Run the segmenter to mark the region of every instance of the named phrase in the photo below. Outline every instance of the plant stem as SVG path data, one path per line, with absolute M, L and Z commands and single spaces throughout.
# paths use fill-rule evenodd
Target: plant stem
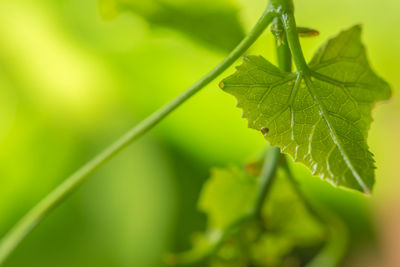
M 265 200 L 272 185 L 278 165 L 280 156 L 280 147 L 272 147 L 266 154 L 264 163 L 261 172 L 259 182 L 259 189 L 256 200 L 253 212 L 253 216 L 257 218 L 261 218 L 262 208 L 265 202 Z
M 254 219 L 258 220 L 261 218 L 262 208 L 265 202 L 265 200 L 272 185 L 275 177 L 280 157 L 280 147 L 270 147 L 265 154 L 264 160 L 260 174 L 259 179 L 258 191 L 253 209 L 246 215 L 240 218 L 235 221 L 228 227 L 224 231 L 220 239 L 214 247 L 217 248 L 239 228 L 244 223 L 250 220 Z
M 0 266 L 10 254 L 31 230 L 56 207 L 82 184 L 92 174 L 106 162 L 112 158 L 123 149 L 143 135 L 155 126 L 179 106 L 218 76 L 231 65 L 254 43 L 276 15 L 275 11 L 268 7 L 252 30 L 232 52 L 223 61 L 196 83 L 172 101 L 148 117 L 106 149 L 91 160 L 68 178 L 26 214 L 5 236 L 0 243 Z
M 306 62 L 303 54 L 298 36 L 297 28 L 294 16 L 294 9 L 291 0 L 280 0 L 277 2 L 281 2 L 281 13 L 280 18 L 284 28 L 288 44 L 290 48 L 293 59 L 297 69 L 297 71 L 308 74 L 309 70 L 308 66 Z
M 278 66 L 281 70 L 287 72 L 291 72 L 292 70 L 292 59 L 290 50 L 288 46 L 287 41 L 286 34 L 284 34 L 283 24 L 279 18 L 275 18 L 271 27 L 274 27 L 276 33 L 275 38 L 276 53 Z

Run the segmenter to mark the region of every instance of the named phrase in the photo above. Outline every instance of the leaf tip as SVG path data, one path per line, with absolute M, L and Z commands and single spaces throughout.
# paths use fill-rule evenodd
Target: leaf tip
M 348 31 L 354 31 L 359 35 L 361 35 L 362 29 L 363 31 L 363 26 L 360 22 L 360 24 L 357 24 L 350 28 Z
M 364 188 L 363 192 L 364 192 L 365 195 L 370 196 L 372 194 L 372 190 L 369 188 Z

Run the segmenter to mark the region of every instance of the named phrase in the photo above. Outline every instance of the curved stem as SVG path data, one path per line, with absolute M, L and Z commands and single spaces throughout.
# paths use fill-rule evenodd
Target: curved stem
M 264 160 L 260 174 L 259 181 L 258 190 L 253 209 L 246 215 L 238 219 L 225 229 L 217 243 L 214 245 L 214 249 L 217 249 L 226 239 L 230 237 L 239 229 L 241 225 L 250 220 L 254 219 L 258 220 L 261 218 L 262 210 L 264 203 L 273 183 L 279 163 L 280 155 L 280 147 L 270 147 L 265 154 Z
M 233 51 L 223 61 L 196 83 L 171 102 L 158 110 L 131 130 L 69 177 L 60 185 L 33 208 L 20 220 L 0 242 L 0 266 L 10 254 L 31 230 L 56 207 L 82 184 L 93 173 L 105 163 L 130 144 L 146 133 L 173 111 L 188 99 L 213 80 L 231 65 L 252 45 L 271 22 L 276 15 L 275 11 L 267 8 L 257 23 L 251 31 Z
M 272 147 L 266 154 L 264 163 L 261 172 L 259 182 L 259 189 L 256 200 L 253 212 L 253 216 L 258 217 L 256 218 L 261 218 L 262 208 L 265 202 L 265 200 L 272 185 L 275 175 L 279 161 L 280 155 L 280 147 Z
M 270 147 L 265 154 L 263 163 L 259 178 L 258 190 L 253 209 L 246 216 L 242 217 L 235 221 L 225 230 L 219 243 L 219 244 L 227 238 L 230 237 L 232 232 L 245 222 L 252 219 L 261 219 L 262 209 L 265 201 L 273 183 L 279 163 L 280 155 L 280 147 Z

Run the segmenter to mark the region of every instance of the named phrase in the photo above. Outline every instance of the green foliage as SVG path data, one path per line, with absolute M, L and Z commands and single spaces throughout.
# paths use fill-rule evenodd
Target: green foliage
M 199 208 L 207 214 L 208 222 L 208 228 L 205 235 L 196 234 L 193 250 L 177 256 L 175 263 L 185 263 L 207 257 L 210 262 L 210 266 L 282 266 L 287 259 L 295 260 L 298 264 L 306 262 L 317 253 L 326 237 L 324 227 L 313 217 L 309 214 L 302 201 L 293 189 L 289 181 L 283 174 L 279 174 L 263 208 L 261 221 L 254 219 L 244 220 L 249 213 L 254 203 L 259 185 L 257 176 L 247 168 L 243 170 L 236 167 L 231 167 L 227 169 L 213 169 L 211 177 L 204 186 L 200 197 Z
M 244 32 L 239 20 L 236 6 L 229 0 L 222 1 L 204 0 L 145 0 L 100 0 L 100 8 L 104 17 L 111 18 L 115 16 L 121 11 L 131 11 L 139 15 L 145 19 L 152 25 L 159 27 L 168 27 L 179 31 L 197 40 L 214 46 L 224 50 L 229 51 L 242 40 L 244 36 Z
M 371 120 L 371 110 L 376 102 L 388 99 L 390 95 L 390 86 L 375 74 L 369 66 L 364 48 L 360 39 L 361 28 L 357 25 L 343 32 L 326 42 L 317 52 L 309 64 L 309 72 L 287 73 L 283 72 L 260 56 L 247 56 L 235 74 L 223 80 L 220 85 L 223 90 L 235 96 L 238 100 L 238 106 L 243 109 L 243 116 L 248 119 L 249 127 L 261 131 L 265 137 L 272 145 L 281 147 L 282 151 L 292 156 L 295 160 L 303 163 L 311 169 L 313 173 L 327 179 L 334 184 L 363 191 L 368 193 L 374 184 L 374 161 L 367 145 L 367 134 Z
M 292 55 L 298 67 L 298 73 L 287 73 L 280 70 L 261 57 L 247 56 L 237 73 L 221 82 L 221 88 L 236 96 L 250 127 L 260 130 L 272 144 L 279 146 L 296 160 L 304 163 L 317 174 L 335 184 L 368 192 L 374 183 L 374 163 L 366 141 L 373 106 L 376 102 L 387 99 L 390 94 L 390 87 L 372 71 L 368 64 L 365 52 L 360 40 L 360 27 L 356 26 L 328 41 L 316 54 L 308 67 L 305 63 L 298 40 L 299 36 L 315 36 L 318 32 L 309 28 L 296 27 L 291 0 L 273 0 L 247 36 L 223 61 L 201 79 L 175 99 L 155 112 L 75 172 L 23 217 L 0 242 L 0 266 L 30 231 L 106 162 L 150 130 L 188 99 L 217 77 L 247 50 L 274 19 L 278 23 L 274 33 L 278 40 L 278 60 L 282 69 L 290 69 L 290 59 Z M 285 160 L 281 162 L 290 179 L 285 180 L 281 173 L 275 174 L 281 157 L 279 148 L 273 147 L 274 157 L 267 157 L 262 169 L 259 163 L 251 164 L 245 169 L 234 167 L 227 169 L 213 169 L 211 178 L 204 187 L 199 202 L 199 209 L 206 213 L 208 220 L 206 232 L 193 237 L 194 249 L 188 252 L 168 258 L 170 263 L 192 263 L 208 259 L 212 266 L 302 266 L 313 261 L 313 266 L 335 266 L 342 258 L 346 242 L 346 230 L 338 219 L 314 208 L 293 184 L 294 179 Z M 113 18 L 122 11 L 132 11 L 153 26 L 170 28 L 194 39 L 228 51 L 244 37 L 238 17 L 237 10 L 230 0 L 100 0 L 103 17 Z M 135 201 L 139 208 L 154 210 L 151 206 Z M 102 208 L 100 213 L 109 219 L 107 208 Z M 158 63 L 160 58 L 150 51 Z M 147 247 L 154 249 L 151 240 Z M 43 47 L 40 42 L 34 47 Z M 125 239 L 127 231 L 122 231 Z M 185 225 L 192 225 L 185 220 Z

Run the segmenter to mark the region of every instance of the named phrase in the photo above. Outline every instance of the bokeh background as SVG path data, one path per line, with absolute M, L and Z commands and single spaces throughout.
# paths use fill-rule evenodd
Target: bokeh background
M 265 8 L 266 0 L 130 0 L 131 7 L 117 16 L 112 7 L 112 1 L 83 0 L 0 0 L 0 237 L 4 234 L 21 216 L 77 168 L 154 110 L 170 100 L 221 61 L 251 27 Z M 233 98 L 217 88 L 218 80 L 211 84 L 139 141 L 128 148 L 95 174 L 92 178 L 29 235 L 6 263 L 5 267 L 38 266 L 78 267 L 83 266 L 163 266 L 163 255 L 170 251 L 181 251 L 190 247 L 190 234 L 205 228 L 205 216 L 197 210 L 196 202 L 202 185 L 209 175 L 209 168 L 239 164 L 253 158 L 265 147 L 265 141 L 258 132 L 248 129 Z M 398 154 L 400 150 L 400 102 L 397 96 L 400 84 L 400 29 L 400 2 L 393 0 L 294 0 L 298 25 L 317 28 L 321 33 L 319 37 L 302 40 L 306 58 L 310 58 L 313 52 L 326 38 L 351 25 L 362 23 L 364 39 L 373 68 L 393 86 L 393 99 L 376 108 L 368 142 L 377 162 L 377 182 L 372 196 L 366 197 L 358 193 L 335 188 L 313 176 L 301 165 L 294 166 L 302 186 L 311 198 L 333 210 L 345 221 L 350 230 L 350 247 L 343 266 L 400 266 L 400 164 Z M 267 31 L 249 51 L 275 60 L 272 35 Z M 180 6 L 191 1 L 201 3 L 202 8 L 190 8 L 189 17 L 172 9 L 153 12 L 161 2 Z M 193 25 L 181 24 L 193 18 Z M 208 14 L 208 20 L 203 20 L 202 14 Z M 232 67 L 224 75 L 234 72 Z

